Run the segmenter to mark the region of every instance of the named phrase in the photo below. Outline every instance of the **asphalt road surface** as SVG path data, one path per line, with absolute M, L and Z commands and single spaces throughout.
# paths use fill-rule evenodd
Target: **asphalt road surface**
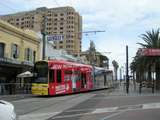
M 11 101 L 15 106 L 17 114 L 18 114 L 19 118 L 19 120 L 160 120 L 160 94 L 156 93 L 157 94 L 153 94 L 149 91 L 148 91 L 143 94 L 139 94 L 136 92 L 131 93 L 128 95 L 123 91 L 123 87 L 118 88 L 120 89 L 113 90 L 109 89 L 98 91 L 91 92 L 87 93 L 70 95 L 54 97 L 38 97 L 36 96 L 23 99 L 15 100 Z

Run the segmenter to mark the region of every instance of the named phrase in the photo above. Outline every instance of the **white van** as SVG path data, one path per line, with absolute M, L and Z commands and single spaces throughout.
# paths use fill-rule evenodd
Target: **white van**
M 0 120 L 16 120 L 16 115 L 14 107 L 11 103 L 1 100 L 0 101 Z

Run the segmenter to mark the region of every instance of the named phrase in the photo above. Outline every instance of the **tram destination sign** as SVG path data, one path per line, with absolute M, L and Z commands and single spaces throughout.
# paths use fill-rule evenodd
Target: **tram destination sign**
M 63 41 L 64 39 L 64 35 L 48 35 L 47 38 L 48 41 Z

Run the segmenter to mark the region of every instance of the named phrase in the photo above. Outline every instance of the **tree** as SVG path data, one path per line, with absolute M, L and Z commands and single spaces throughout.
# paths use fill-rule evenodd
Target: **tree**
M 119 66 L 117 62 L 118 61 L 113 60 L 112 63 L 113 67 L 114 67 L 115 79 L 116 81 L 117 79 L 117 71 Z
M 93 41 L 90 41 L 89 54 L 89 58 L 90 64 L 93 64 L 91 65 L 95 64 L 96 54 L 95 56 L 96 52 L 95 45 Z

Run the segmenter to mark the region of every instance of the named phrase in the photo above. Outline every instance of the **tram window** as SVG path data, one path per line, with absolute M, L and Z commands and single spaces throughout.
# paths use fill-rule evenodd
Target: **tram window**
M 87 74 L 83 73 L 81 75 L 81 86 L 83 89 L 86 84 L 87 84 L 86 75 Z
M 57 83 L 61 83 L 61 70 L 57 70 Z
M 84 74 L 84 81 L 85 85 L 87 82 L 86 78 L 86 74 Z
M 49 81 L 50 83 L 54 83 L 54 70 L 49 70 Z
M 72 71 L 71 70 L 67 70 L 66 72 L 65 70 L 65 74 L 72 74 Z

